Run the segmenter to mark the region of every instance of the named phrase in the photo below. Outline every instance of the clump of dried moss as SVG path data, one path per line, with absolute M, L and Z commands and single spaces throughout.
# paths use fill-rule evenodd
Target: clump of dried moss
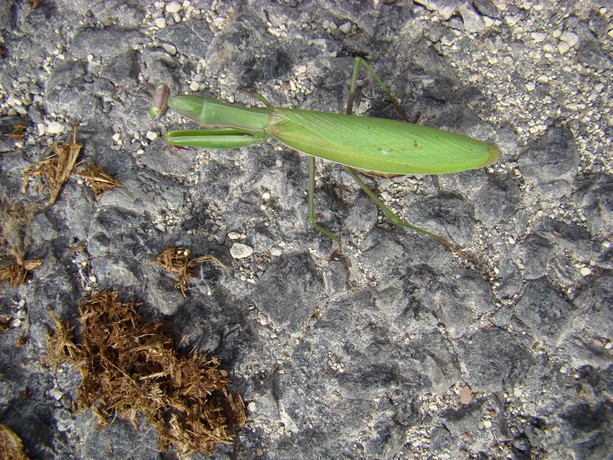
M 7 281 L 15 287 L 25 283 L 30 276 L 32 271 L 40 266 L 42 262 L 41 258 L 36 260 L 30 260 L 14 263 L 0 269 L 0 282 Z
M 28 458 L 25 454 L 23 444 L 21 440 L 11 429 L 0 423 L 0 458 L 15 460 L 28 460 Z
M 230 443 L 233 438 L 230 427 L 245 424 L 244 404 L 238 394 L 232 395 L 226 389 L 228 381 L 226 372 L 220 369 L 217 358 L 208 358 L 194 351 L 188 354 L 180 354 L 173 347 L 172 340 L 163 333 L 163 323 L 142 324 L 136 310 L 136 303 L 119 303 L 116 292 L 103 292 L 94 294 L 79 306 L 83 343 L 74 344 L 71 326 L 51 314 L 55 325 L 53 335 L 48 336 L 49 362 L 55 370 L 64 362 L 70 362 L 79 368 L 82 378 L 77 400 L 80 407 L 90 408 L 104 425 L 115 416 L 129 421 L 138 429 L 137 415 L 142 415 L 158 432 L 160 449 L 166 450 L 171 446 L 184 456 L 197 451 L 211 453 L 219 443 Z

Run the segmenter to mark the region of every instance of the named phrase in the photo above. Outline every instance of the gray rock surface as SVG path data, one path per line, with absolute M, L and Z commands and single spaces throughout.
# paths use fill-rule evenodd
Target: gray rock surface
M 27 258 L 44 260 L 27 284 L 15 288 L 5 283 L 0 294 L 1 313 L 12 315 L 14 328 L 0 334 L 0 419 L 22 438 L 30 458 L 172 458 L 173 453 L 158 453 L 156 433 L 118 421 L 100 431 L 91 412 L 70 413 L 79 382 L 78 372 L 68 368 L 56 374 L 40 364 L 52 309 L 60 318 L 75 321 L 78 301 L 90 290 L 116 289 L 124 299 L 137 299 L 145 320 L 165 320 L 183 347 L 217 355 L 247 404 L 248 422 L 231 446 L 220 446 L 213 459 L 367 458 L 500 458 L 601 459 L 611 455 L 613 307 L 611 261 L 611 95 L 613 34 L 611 13 L 593 1 L 527 8 L 486 0 L 471 2 L 421 1 L 335 2 L 317 0 L 266 2 L 187 1 L 173 14 L 168 2 L 112 1 L 44 1 L 33 11 L 28 2 L 5 0 L 0 12 L 0 156 L 0 197 L 6 203 L 46 203 L 47 195 L 32 184 L 26 194 L 21 193 L 21 173 L 49 154 L 48 143 L 71 141 L 72 119 L 79 119 L 80 160 L 101 166 L 125 185 L 95 198 L 76 175 L 69 179 L 54 206 L 41 208 L 28 227 Z M 384 200 L 410 222 L 447 237 L 481 262 L 481 268 L 461 260 L 433 239 L 389 224 L 340 166 L 318 161 L 316 208 L 321 224 L 342 238 L 342 253 L 333 259 L 334 242 L 309 226 L 306 216 L 307 159 L 273 141 L 233 151 L 176 150 L 161 140 L 164 132 L 184 126 L 176 113 L 155 121 L 147 117 L 151 96 L 146 83 L 167 82 L 174 92 L 199 93 L 251 105 L 260 103 L 238 89 L 261 93 L 276 106 L 343 112 L 354 56 L 365 56 L 418 122 L 497 143 L 503 158 L 490 168 L 443 176 L 411 176 L 373 181 Z M 199 266 L 184 298 L 154 259 L 169 243 L 190 248 L 195 256 L 212 254 L 230 267 L 225 271 L 212 264 Z M 363 74 L 356 109 L 361 114 L 398 119 L 394 109 Z M 28 126 L 24 140 L 15 141 L 7 136 L 20 121 Z M 233 259 L 229 250 L 235 243 L 246 244 L 248 257 Z M 26 328 L 26 315 L 32 328 L 24 347 L 14 345 Z

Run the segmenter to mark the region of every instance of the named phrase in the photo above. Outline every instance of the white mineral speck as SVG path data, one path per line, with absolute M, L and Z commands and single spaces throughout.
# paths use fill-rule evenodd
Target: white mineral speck
M 237 232 L 229 232 L 228 235 L 227 235 L 230 240 L 237 240 L 241 238 L 241 234 Z
M 64 126 L 62 123 L 56 122 L 50 122 L 47 126 L 47 133 L 52 134 L 58 134 L 64 131 Z
M 339 28 L 340 31 L 346 34 L 350 32 L 352 27 L 351 22 L 344 22 Z
M 172 55 L 176 54 L 177 50 L 176 47 L 170 44 L 163 44 L 162 46 L 167 53 L 171 55 Z
M 168 13 L 173 14 L 177 13 L 182 10 L 182 4 L 176 1 L 173 1 L 166 4 L 165 9 Z
M 570 47 L 568 43 L 564 42 L 560 42 L 558 45 L 558 50 L 560 54 L 562 54 L 566 53 L 569 49 Z
M 253 248 L 247 245 L 240 243 L 234 243 L 230 249 L 231 256 L 235 259 L 240 259 L 249 257 L 254 253 Z
M 561 41 L 566 43 L 571 47 L 575 46 L 578 42 L 579 41 L 579 37 L 575 34 L 570 32 L 565 32 L 561 34 L 559 38 Z

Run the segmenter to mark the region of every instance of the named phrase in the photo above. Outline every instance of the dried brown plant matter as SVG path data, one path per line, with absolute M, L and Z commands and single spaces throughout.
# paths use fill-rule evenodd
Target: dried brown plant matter
M 114 178 L 103 170 L 103 169 L 93 165 L 84 165 L 78 172 L 79 175 L 83 177 L 87 185 L 89 185 L 92 189 L 97 201 L 104 191 L 114 189 L 122 186 L 122 183 Z
M 71 362 L 79 368 L 83 381 L 78 391 L 78 405 L 90 408 L 104 425 L 115 416 L 128 421 L 138 428 L 137 415 L 141 415 L 157 430 L 160 448 L 165 450 L 172 445 L 182 456 L 198 451 L 207 453 L 213 451 L 218 443 L 232 443 L 231 427 L 244 424 L 245 419 L 244 406 L 239 394 L 231 395 L 226 389 L 228 381 L 226 372 L 220 369 L 217 358 L 208 358 L 193 351 L 188 354 L 180 354 L 173 347 L 172 340 L 163 333 L 163 323 L 143 324 L 138 316 L 135 303 L 120 303 L 115 292 L 103 292 L 94 294 L 79 306 L 82 335 L 82 344 L 74 344 L 71 327 L 51 314 L 55 325 L 53 335 L 48 336 L 49 361 L 53 369 L 65 362 Z
M 0 423 L 0 458 L 15 460 L 28 460 L 28 458 L 25 454 L 23 444 L 20 438 L 11 430 L 6 426 Z
M 198 264 L 208 262 L 214 262 L 222 268 L 226 270 L 226 266 L 216 258 L 209 255 L 191 259 L 191 250 L 174 246 L 169 246 L 157 257 L 157 263 L 168 271 L 176 275 L 178 279 L 175 288 L 180 289 L 183 295 L 186 296 L 188 278 L 193 276 L 193 268 Z
M 30 234 L 30 227 L 32 220 L 40 208 L 35 205 L 23 205 L 2 197 L 0 203 L 0 282 L 7 281 L 16 286 L 25 283 L 33 271 L 43 263 L 41 259 L 26 259 L 27 251 L 32 242 Z
M 50 191 L 49 205 L 54 204 L 64 184 L 68 179 L 74 170 L 76 162 L 82 147 L 82 144 L 77 143 L 77 125 L 76 120 L 73 127 L 73 143 L 55 144 L 51 147 L 54 153 L 46 159 L 30 167 L 24 172 L 23 189 L 25 193 L 30 176 L 40 176 L 43 182 L 42 188 L 47 185 Z

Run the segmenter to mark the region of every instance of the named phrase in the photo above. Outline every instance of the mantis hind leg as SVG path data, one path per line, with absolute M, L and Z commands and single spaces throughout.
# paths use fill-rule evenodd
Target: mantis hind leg
M 461 257 L 471 261 L 478 265 L 477 261 L 465 253 L 459 248 L 451 243 L 443 237 L 411 224 L 399 218 L 393 211 L 388 208 L 376 194 L 359 176 L 356 170 L 346 166 L 345 169 L 354 179 L 362 189 L 380 209 L 392 223 L 408 228 L 426 235 L 435 239 L 444 245 L 452 251 Z
M 466 259 L 473 261 L 475 260 L 468 256 L 460 249 L 441 236 L 437 235 L 419 227 L 411 224 L 401 219 L 391 210 L 386 206 L 376 194 L 359 176 L 357 171 L 350 167 L 346 166 L 345 169 L 354 179 L 362 189 L 380 209 L 392 223 L 403 226 L 431 237 L 442 243 L 453 252 Z M 350 89 L 346 111 L 348 115 L 352 114 L 359 71 L 362 66 L 368 71 L 379 86 L 391 100 L 401 116 L 405 121 L 409 122 L 409 118 L 402 108 L 398 100 L 391 92 L 376 73 L 369 63 L 361 58 L 357 57 L 354 62 Z

